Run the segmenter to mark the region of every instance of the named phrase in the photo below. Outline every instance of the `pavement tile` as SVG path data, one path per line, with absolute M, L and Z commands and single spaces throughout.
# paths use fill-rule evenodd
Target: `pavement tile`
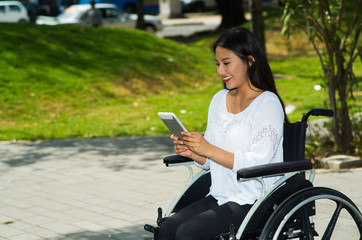
M 102 222 L 102 225 L 108 227 L 110 229 L 116 229 L 121 228 L 123 229 L 128 227 L 129 226 L 133 225 L 134 224 L 130 222 L 126 219 L 125 220 L 121 219 L 113 218 L 113 219 L 106 221 Z M 125 216 L 123 217 L 126 218 Z
M 11 197 L 5 199 L 5 198 L 0 200 L 2 203 L 2 205 L 0 205 L 0 210 L 2 207 L 9 206 L 13 206 L 13 207 L 25 209 L 30 207 L 33 205 L 23 200 L 25 199 L 14 198 L 9 198 Z
M 7 238 L 14 237 L 12 236 L 17 236 L 24 233 L 22 230 L 18 230 L 18 229 L 12 227 L 11 224 L 6 224 L 8 225 L 0 225 L 0 237 Z
M 70 233 L 83 231 L 84 229 L 80 227 L 66 223 L 60 222 L 54 222 L 50 223 L 42 224 L 41 227 L 47 230 L 55 232 L 61 234 L 66 234 Z
M 38 216 L 33 216 L 25 218 L 22 219 L 23 222 L 34 225 L 40 225 L 51 222 L 54 222 L 54 220 L 55 219 L 44 216 L 41 216 L 37 215 Z
M 32 216 L 34 215 L 30 212 L 11 206 L 4 206 L 0 208 L 0 212 L 1 214 L 9 217 L 15 219 L 20 219 Z
M 110 217 L 103 214 L 99 214 L 95 212 L 92 212 L 87 209 L 72 209 L 70 210 L 62 212 L 67 215 L 75 217 L 73 218 L 75 219 L 86 220 L 91 221 L 97 223 L 109 220 L 111 219 Z
M 82 228 L 89 231 L 99 232 L 100 231 L 106 230 L 106 227 L 98 224 L 92 223 L 94 222 L 84 221 L 80 221 L 82 222 L 77 222 L 73 223 L 73 224 Z
M 17 229 L 21 231 L 27 231 L 27 230 L 32 228 L 33 226 L 34 228 L 34 224 L 28 223 L 22 220 L 15 219 L 11 221 L 10 222 L 9 220 L 7 225 L 12 228 Z
M 26 233 L 24 234 L 22 234 L 8 238 L 11 240 L 39 240 L 44 239 L 40 237 L 32 234 Z
M 33 203 L 33 206 L 37 206 L 47 208 L 53 211 L 60 211 L 60 212 L 71 209 L 71 206 L 70 206 L 57 201 L 59 201 L 59 198 L 54 199 L 53 200 L 51 195 L 48 195 L 47 198 L 39 197 L 35 197 L 33 196 L 29 197 L 28 201 L 31 203 Z
M 26 233 L 27 232 L 33 235 L 41 237 L 43 239 L 51 239 L 55 238 L 59 236 L 59 233 L 53 232 L 55 231 L 50 231 L 45 229 L 40 226 L 34 226 L 31 228 L 26 229 Z

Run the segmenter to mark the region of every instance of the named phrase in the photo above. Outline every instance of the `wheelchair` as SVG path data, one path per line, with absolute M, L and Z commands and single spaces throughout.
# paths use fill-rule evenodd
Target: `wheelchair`
M 320 116 L 333 117 L 333 111 L 328 109 L 312 109 L 305 114 L 300 122 L 290 123 L 284 123 L 284 139 L 283 143 L 284 153 L 284 162 L 256 166 L 238 170 L 236 176 L 239 181 L 256 180 L 263 186 L 260 198 L 255 202 L 238 229 L 231 225 L 229 233 L 215 236 L 214 240 L 255 239 L 269 240 L 290 239 L 303 239 L 307 240 L 318 239 L 340 239 L 344 236 L 335 235 L 335 230 L 340 222 L 348 219 L 347 230 L 355 233 L 352 238 L 362 240 L 362 216 L 360 210 L 347 196 L 336 190 L 324 187 L 313 187 L 313 182 L 315 175 L 315 171 L 311 162 L 305 159 L 305 147 L 308 116 Z M 167 218 L 184 207 L 208 195 L 211 183 L 210 174 L 207 170 L 200 170 L 195 176 L 192 166 L 193 160 L 173 154 L 163 159 L 167 167 L 185 165 L 189 170 L 190 175 L 188 183 L 175 199 L 163 217 L 162 208 L 158 208 L 157 227 L 145 224 L 144 229 L 152 233 L 156 240 L 158 235 L 159 227 Z M 272 186 L 266 189 L 264 178 L 281 176 Z M 317 215 L 321 215 L 321 219 L 317 220 Z M 320 207 L 323 211 L 319 212 Z

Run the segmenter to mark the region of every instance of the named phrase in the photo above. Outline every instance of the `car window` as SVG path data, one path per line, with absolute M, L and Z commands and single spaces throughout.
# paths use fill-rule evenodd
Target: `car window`
M 115 9 L 111 8 L 113 9 L 109 9 L 109 15 L 114 18 L 117 18 L 119 16 L 119 12 Z
M 16 5 L 9 5 L 9 12 L 21 12 L 20 7 Z
M 97 8 L 97 10 L 101 12 L 101 14 L 102 18 L 106 18 L 107 15 L 106 10 L 107 9 L 101 8 Z
M 80 15 L 79 19 L 83 21 L 87 20 L 88 18 L 88 17 L 90 10 L 85 11 L 83 14 Z
M 5 13 L 5 6 L 0 6 L 0 13 Z
M 102 14 L 102 16 L 104 19 L 113 18 L 117 18 L 119 15 L 118 11 L 116 9 L 112 8 L 98 8 L 99 12 L 100 10 Z

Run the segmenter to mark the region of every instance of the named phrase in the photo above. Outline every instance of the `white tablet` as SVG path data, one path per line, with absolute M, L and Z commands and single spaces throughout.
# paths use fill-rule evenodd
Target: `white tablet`
M 164 123 L 168 128 L 172 134 L 176 136 L 180 139 L 182 138 L 181 132 L 184 131 L 186 132 L 187 130 L 186 129 L 173 112 L 159 112 L 158 115 Z

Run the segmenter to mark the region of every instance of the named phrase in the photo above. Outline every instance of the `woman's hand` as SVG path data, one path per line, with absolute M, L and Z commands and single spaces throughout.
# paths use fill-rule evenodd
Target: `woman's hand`
M 171 135 L 171 139 L 173 139 L 174 146 L 174 150 L 176 154 L 177 154 L 184 157 L 191 157 L 192 153 L 193 152 L 189 150 L 182 140 L 179 140 L 175 135 Z
M 206 157 L 208 156 L 206 155 L 209 151 L 209 149 L 211 146 L 210 144 L 201 134 L 193 132 L 182 132 L 181 134 L 183 135 L 182 140 L 182 142 L 186 145 L 187 149 L 198 155 Z
M 181 141 L 175 135 L 170 135 L 173 140 L 175 152 L 179 155 L 190 158 L 202 165 L 205 164 L 207 158 L 211 159 L 216 162 L 230 169 L 233 169 L 234 161 L 234 153 L 226 151 L 211 144 L 204 138 L 201 134 L 193 132 L 183 132 L 181 133 L 183 136 Z

